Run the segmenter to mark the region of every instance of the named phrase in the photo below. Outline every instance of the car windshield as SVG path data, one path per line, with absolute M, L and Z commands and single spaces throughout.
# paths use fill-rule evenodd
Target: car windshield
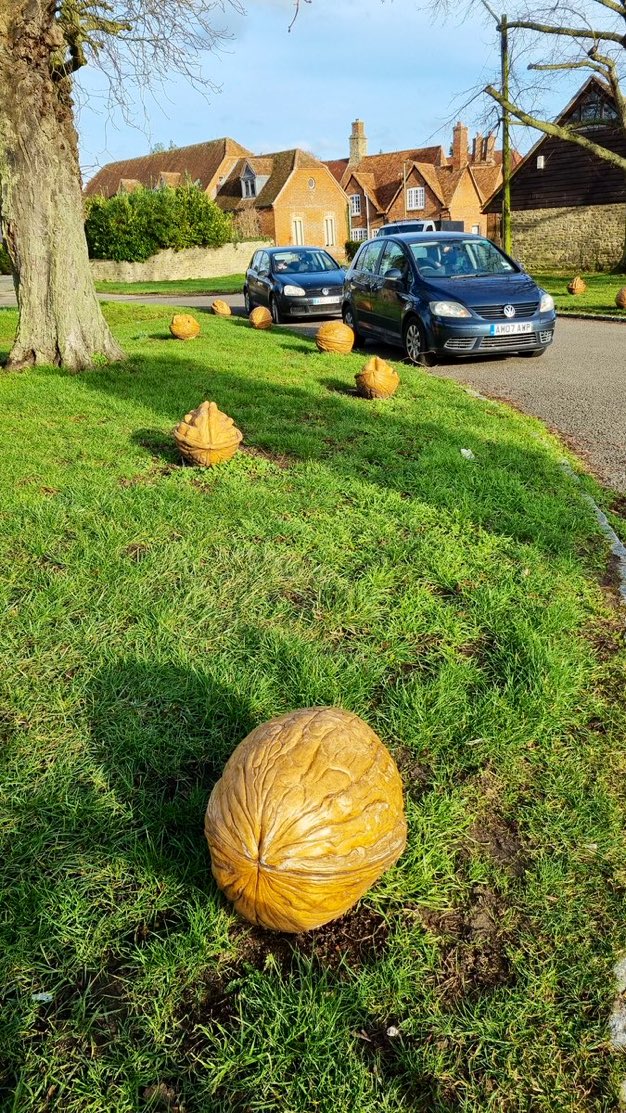
M 492 276 L 518 272 L 516 266 L 496 247 L 488 240 L 475 237 L 465 239 L 412 243 L 410 248 L 420 273 L 423 277 L 454 278 Z
M 326 252 L 320 249 L 287 249 L 283 251 L 274 253 L 272 257 L 272 268 L 275 273 L 287 273 L 296 274 L 325 272 L 339 269 L 337 262 Z

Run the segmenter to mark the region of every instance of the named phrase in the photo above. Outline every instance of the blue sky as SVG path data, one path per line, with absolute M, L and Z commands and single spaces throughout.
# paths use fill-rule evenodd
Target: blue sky
M 427 7 L 410 0 L 317 0 L 303 4 L 294 28 L 287 32 L 294 11 L 292 0 L 251 0 L 245 16 L 216 6 L 214 22 L 233 36 L 220 53 L 205 53 L 202 69 L 222 91 L 204 96 L 180 79 L 144 98 L 144 108 L 131 104 L 136 126 L 106 108 L 103 76 L 96 70 L 83 70 L 81 104 L 78 119 L 82 163 L 86 180 L 103 163 L 145 153 L 156 143 L 184 145 L 228 135 L 258 154 L 300 145 L 324 159 L 346 157 L 352 119 L 364 119 L 370 153 L 437 143 L 449 146 L 453 121 L 459 116 L 470 127 L 485 131 L 486 98 L 467 104 L 479 87 L 498 75 L 499 59 L 496 30 L 475 13 L 464 20 L 453 14 L 445 23 L 435 18 Z M 579 82 L 555 87 L 549 108 L 556 113 Z M 526 149 L 537 136 L 515 136 L 519 149 Z

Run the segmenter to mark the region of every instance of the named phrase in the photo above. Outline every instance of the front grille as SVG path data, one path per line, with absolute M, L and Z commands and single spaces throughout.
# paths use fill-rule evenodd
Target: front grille
M 476 338 L 472 337 L 467 338 L 458 338 L 450 339 L 444 344 L 445 349 L 453 351 L 471 351 L 476 342 Z
M 539 304 L 537 300 L 532 302 L 510 303 L 504 303 L 500 305 L 488 306 L 472 306 L 474 312 L 482 318 L 488 320 L 507 320 L 504 310 L 504 304 L 510 304 L 514 305 L 515 311 L 515 317 L 510 319 L 527 319 L 532 317 L 538 312 Z
M 540 344 L 536 333 L 523 333 L 525 334 L 500 336 L 487 336 L 482 338 L 480 346 L 481 350 L 519 350 L 525 348 L 536 348 Z

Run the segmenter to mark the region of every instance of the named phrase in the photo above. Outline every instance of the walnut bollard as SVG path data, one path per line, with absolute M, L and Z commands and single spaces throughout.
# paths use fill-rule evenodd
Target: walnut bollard
M 580 276 L 575 276 L 570 282 L 567 287 L 569 293 L 573 295 L 580 295 L 585 293 L 587 289 L 587 285 Z
M 211 308 L 214 315 L 225 317 L 232 315 L 232 311 L 230 306 L 226 302 L 221 299 L 217 299 L 212 302 Z
M 182 340 L 189 340 L 194 338 L 200 333 L 200 326 L 198 321 L 190 314 L 175 314 L 169 326 L 171 334 L 174 338 Z
M 623 286 L 618 292 L 615 298 L 615 305 L 620 309 L 626 309 L 626 286 Z
M 185 416 L 172 432 L 181 453 L 188 462 L 203 466 L 211 466 L 229 459 L 235 454 L 243 437 L 242 433 L 234 424 L 233 419 L 219 410 L 215 402 L 205 401 L 196 409 Z
M 398 374 L 392 366 L 382 358 L 375 356 L 366 362 L 361 371 L 355 375 L 358 394 L 368 399 L 385 399 L 394 395 L 399 385 L 400 381 Z
M 341 354 L 348 354 L 352 350 L 354 343 L 354 332 L 350 327 L 339 321 L 329 321 L 322 324 L 318 330 L 315 339 L 316 345 L 319 351 Z
M 297 932 L 314 929 L 344 914 L 400 856 L 407 842 L 401 778 L 393 758 L 374 731 L 356 715 L 331 706 L 296 710 L 258 726 L 235 748 L 210 796 L 204 820 L 214 879 L 242 917 L 255 924 L 274 931 Z
M 249 313 L 249 321 L 253 328 L 260 330 L 266 330 L 271 328 L 273 323 L 272 316 L 269 310 L 263 306 L 257 306 Z

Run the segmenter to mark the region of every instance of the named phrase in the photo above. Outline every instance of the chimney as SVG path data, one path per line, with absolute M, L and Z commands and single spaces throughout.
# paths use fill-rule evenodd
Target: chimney
M 468 129 L 459 120 L 453 130 L 452 159 L 452 165 L 454 169 L 460 169 L 466 166 L 468 162 Z
M 352 131 L 349 142 L 350 146 L 350 150 L 349 165 L 357 165 L 367 154 L 367 138 L 364 131 L 364 123 L 359 119 L 352 122 Z
M 484 161 L 489 164 L 495 164 L 495 151 L 496 137 L 495 133 L 491 132 L 487 136 L 483 142 L 484 157 Z
M 483 161 L 483 140 L 481 132 L 476 134 L 473 140 L 472 149 L 472 163 L 475 164 Z

